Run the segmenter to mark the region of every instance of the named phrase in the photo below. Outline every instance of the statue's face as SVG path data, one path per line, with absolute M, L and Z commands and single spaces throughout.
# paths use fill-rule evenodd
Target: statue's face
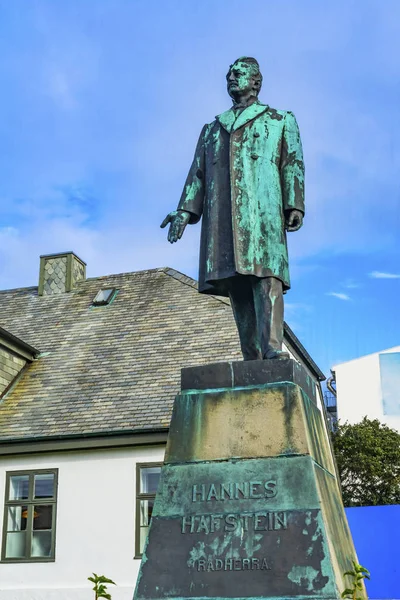
M 256 96 L 258 92 L 255 78 L 252 72 L 252 68 L 248 63 L 239 61 L 233 65 L 227 75 L 227 89 L 230 96 L 235 99 L 254 91 Z

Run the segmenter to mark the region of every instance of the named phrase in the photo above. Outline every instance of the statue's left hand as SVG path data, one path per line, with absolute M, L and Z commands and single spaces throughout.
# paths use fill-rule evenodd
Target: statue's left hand
M 287 231 L 296 231 L 302 227 L 303 221 L 303 213 L 296 209 L 292 209 L 286 216 L 285 223 L 285 227 Z

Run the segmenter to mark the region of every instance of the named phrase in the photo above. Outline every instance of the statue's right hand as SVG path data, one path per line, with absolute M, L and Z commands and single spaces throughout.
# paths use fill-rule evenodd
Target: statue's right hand
M 182 236 L 186 226 L 189 222 L 191 214 L 189 212 L 181 210 L 173 211 L 168 214 L 159 227 L 164 228 L 170 222 L 170 226 L 168 234 L 168 241 L 171 243 L 178 241 Z

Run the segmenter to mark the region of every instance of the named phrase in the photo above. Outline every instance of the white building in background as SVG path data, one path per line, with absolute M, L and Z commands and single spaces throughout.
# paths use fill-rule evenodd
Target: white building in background
M 165 268 L 86 279 L 84 262 L 71 252 L 41 257 L 39 287 L 0 291 L 0 484 L 1 518 L 0 600 L 93 600 L 92 585 L 86 579 L 93 571 L 113 579 L 118 587 L 110 587 L 113 600 L 131 600 L 150 519 L 163 458 L 174 397 L 180 390 L 180 368 L 187 366 L 241 359 L 237 334 L 229 302 L 222 298 L 198 294 L 195 281 L 171 269 Z M 324 376 L 289 327 L 285 325 L 284 347 L 306 370 L 316 387 L 317 404 L 322 407 L 321 381 Z
M 365 415 L 370 419 L 377 419 L 390 427 L 400 431 L 400 345 L 386 350 L 368 355 L 334 366 L 332 370 L 335 376 L 337 397 L 337 418 L 343 423 L 347 421 L 352 424 L 360 422 Z

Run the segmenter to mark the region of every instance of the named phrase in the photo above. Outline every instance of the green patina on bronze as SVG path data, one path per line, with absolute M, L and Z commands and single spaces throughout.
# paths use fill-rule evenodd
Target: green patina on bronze
M 286 288 L 290 287 L 285 226 L 285 212 L 296 209 L 304 212 L 304 171 L 301 143 L 296 119 L 292 113 L 270 109 L 268 105 L 255 102 L 249 106 L 236 118 L 233 108 L 219 115 L 214 122 L 204 127 L 200 135 L 194 158 L 178 208 L 190 212 L 192 224 L 203 216 L 199 276 L 199 290 L 208 293 L 221 293 L 221 287 L 214 283 L 221 279 L 220 266 L 224 240 L 221 236 L 221 205 L 228 209 L 232 224 L 236 273 L 261 277 L 274 276 L 282 280 Z

